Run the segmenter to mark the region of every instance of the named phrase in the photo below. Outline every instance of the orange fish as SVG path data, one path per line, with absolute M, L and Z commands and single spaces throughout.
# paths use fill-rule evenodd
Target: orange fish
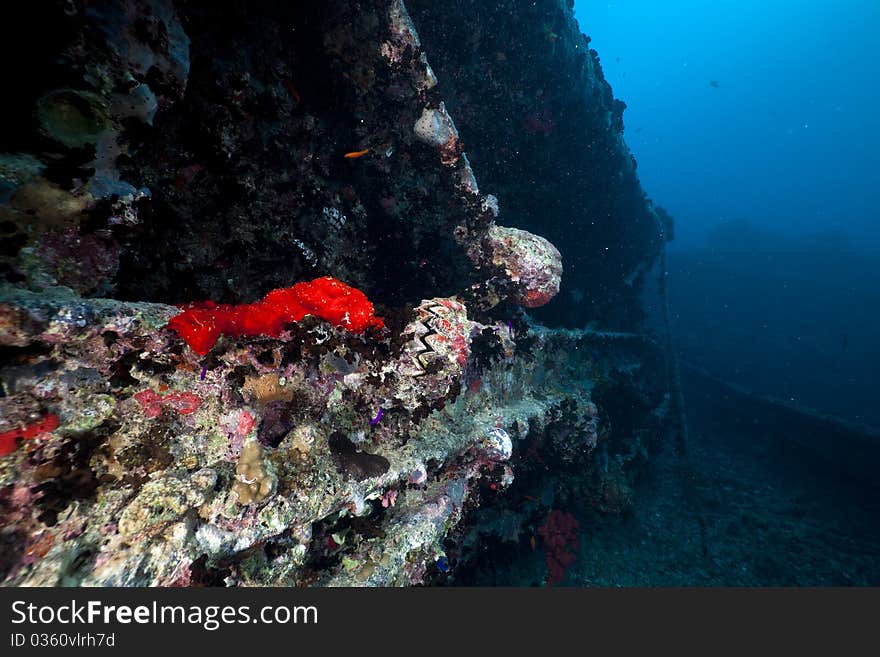
M 363 150 L 350 152 L 347 153 L 343 156 L 347 159 L 354 159 L 359 158 L 368 153 L 370 149 L 368 148 Z

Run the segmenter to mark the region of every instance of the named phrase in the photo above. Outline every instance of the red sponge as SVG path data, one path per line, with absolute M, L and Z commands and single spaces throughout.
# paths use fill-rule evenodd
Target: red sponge
M 47 414 L 38 421 L 23 427 L 18 427 L 0 434 L 0 456 L 4 456 L 14 451 L 17 447 L 17 439 L 30 439 L 42 434 L 54 431 L 60 424 L 60 420 L 58 416 L 54 414 Z
M 579 524 L 575 517 L 570 513 L 559 510 L 552 510 L 538 531 L 543 540 L 546 560 L 549 572 L 547 583 L 550 586 L 563 582 L 565 578 L 567 569 L 576 561 L 579 544 L 578 532 Z
M 328 276 L 308 282 L 297 283 L 293 287 L 273 290 L 260 301 L 250 304 L 236 305 L 219 305 L 211 301 L 189 304 L 184 311 L 170 320 L 167 327 L 176 331 L 197 354 L 206 355 L 223 333 L 232 337 L 264 335 L 278 337 L 286 323 L 300 321 L 305 315 L 313 315 L 353 332 L 361 333 L 370 327 L 382 328 L 384 324 L 381 318 L 375 317 L 373 305 L 362 292 Z

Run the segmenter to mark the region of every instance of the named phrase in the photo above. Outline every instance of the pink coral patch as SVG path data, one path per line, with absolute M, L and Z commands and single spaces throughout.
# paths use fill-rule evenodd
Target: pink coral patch
M 134 397 L 139 403 L 145 415 L 150 418 L 155 418 L 161 415 L 163 408 L 167 407 L 182 415 L 189 415 L 197 411 L 201 404 L 201 399 L 193 392 L 173 392 L 163 396 L 150 389 L 137 392 Z

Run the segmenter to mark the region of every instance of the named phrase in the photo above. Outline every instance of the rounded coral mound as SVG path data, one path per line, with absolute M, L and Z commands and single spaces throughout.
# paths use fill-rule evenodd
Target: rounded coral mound
M 169 321 L 168 327 L 178 333 L 196 353 L 203 355 L 208 353 L 222 334 L 234 337 L 264 335 L 278 338 L 286 323 L 299 321 L 307 315 L 313 315 L 356 333 L 362 333 L 371 327 L 380 328 L 384 326 L 382 319 L 375 316 L 373 305 L 362 292 L 329 276 L 295 284 L 291 287 L 273 290 L 259 302 L 239 305 L 217 304 L 211 301 L 189 304 L 184 310 Z
M 489 230 L 487 237 L 491 251 L 491 261 L 493 265 L 503 270 L 505 275 L 513 284 L 515 301 L 521 305 L 530 308 L 542 306 L 549 302 L 559 291 L 562 273 L 562 261 L 561 254 L 555 246 L 543 237 L 519 229 L 493 225 Z

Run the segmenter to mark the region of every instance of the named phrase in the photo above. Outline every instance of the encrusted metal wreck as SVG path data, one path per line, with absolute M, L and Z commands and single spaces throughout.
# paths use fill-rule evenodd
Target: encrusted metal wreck
M 23 84 L 16 124 L 3 127 L 0 159 L 4 285 L 0 291 L 0 429 L 6 448 L 0 462 L 0 580 L 7 585 L 395 585 L 466 580 L 475 540 L 519 541 L 558 509 L 627 513 L 635 480 L 674 418 L 664 343 L 646 332 L 644 292 L 651 292 L 665 229 L 640 187 L 622 135 L 622 113 L 566 3 L 463 0 L 442 4 L 399 0 L 234 3 L 160 0 L 106 0 L 98 3 L 58 2 L 39 22 L 60 38 Z M 225 336 L 203 357 L 166 325 L 189 302 L 249 303 L 276 289 L 327 274 L 365 291 L 386 325 L 359 335 L 312 316 L 286 324 L 279 336 Z M 558 202 L 563 187 L 576 205 Z M 479 508 L 500 511 L 489 523 Z

